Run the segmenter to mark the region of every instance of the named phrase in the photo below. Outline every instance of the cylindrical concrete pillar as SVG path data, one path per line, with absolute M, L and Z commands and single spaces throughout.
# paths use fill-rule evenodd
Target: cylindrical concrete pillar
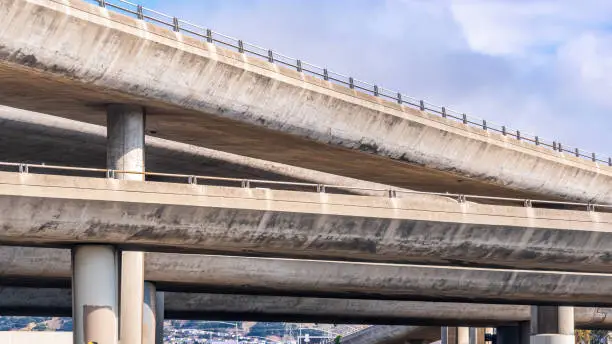
M 138 106 L 119 104 L 112 104 L 107 107 L 107 168 L 117 171 L 114 176 L 119 179 L 130 180 L 144 180 L 144 174 L 138 174 L 145 171 L 145 161 L 144 157 L 145 143 L 144 139 L 145 125 L 145 116 L 144 109 Z M 120 312 L 120 343 L 142 343 L 143 327 L 143 307 L 144 295 L 143 291 L 144 281 L 144 256 L 142 252 L 127 251 L 122 253 L 121 271 Z
M 157 302 L 156 289 L 155 285 L 151 282 L 144 282 L 144 295 L 143 312 L 142 335 L 142 344 L 156 344 L 156 324 L 157 326 L 156 320 Z
M 112 104 L 107 107 L 107 168 L 118 171 L 145 172 L 145 116 L 144 109 L 138 106 L 119 104 Z M 144 180 L 144 175 L 140 174 L 118 172 L 115 176 L 119 179 L 132 180 Z
M 156 294 L 156 309 L 155 313 L 156 327 L 156 344 L 164 344 L 164 319 L 165 305 L 164 292 L 159 292 L 159 290 Z
M 441 342 L 443 344 L 469 344 L 470 340 L 470 333 L 469 328 L 465 327 L 442 327 Z
M 574 337 L 574 308 L 565 306 L 532 306 L 531 311 L 531 344 L 573 344 L 575 340 Z
M 472 344 L 485 344 L 485 328 L 469 328 L 469 343 Z
M 116 344 L 118 340 L 118 314 L 119 310 L 118 299 L 118 257 L 116 251 L 112 246 L 82 245 L 72 249 L 72 277 L 73 299 L 73 343 L 78 344 L 85 344 L 91 342 L 102 344 Z

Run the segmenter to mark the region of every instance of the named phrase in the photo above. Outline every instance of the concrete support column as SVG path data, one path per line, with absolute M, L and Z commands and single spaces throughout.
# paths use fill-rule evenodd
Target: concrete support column
M 154 284 L 148 281 L 144 283 L 144 298 L 143 311 L 142 344 L 163 344 L 163 331 L 164 307 L 163 292 L 157 292 Z
M 574 308 L 565 306 L 531 306 L 531 344 L 573 344 L 575 340 L 574 337 Z
M 157 300 L 156 295 L 156 289 L 155 285 L 151 282 L 146 281 L 144 284 L 144 295 L 143 312 L 142 335 L 142 344 L 155 344 L 156 332 L 156 304 Z
M 118 340 L 118 315 L 119 311 L 118 292 L 118 256 L 114 247 L 99 245 L 83 245 L 73 248 L 72 253 L 73 325 L 73 343 L 78 344 L 85 344 L 89 342 L 94 342 L 100 344 L 116 344 Z
M 442 327 L 442 332 L 441 337 L 442 339 L 441 344 L 470 344 L 470 333 L 469 328 L 465 327 Z
M 143 108 L 139 106 L 116 104 L 112 104 L 107 107 L 107 168 L 118 171 L 145 172 L 144 148 L 145 114 Z M 122 253 L 121 270 L 120 313 L 120 343 L 142 343 L 143 330 L 144 274 L 144 252 L 127 251 Z M 144 180 L 144 174 L 123 173 L 119 172 L 115 174 L 116 179 L 131 180 Z
M 485 328 L 469 328 L 469 344 L 485 344 Z
M 165 305 L 164 292 L 159 292 L 159 290 L 156 294 L 156 310 L 155 314 L 156 324 L 156 344 L 164 344 L 164 319 Z

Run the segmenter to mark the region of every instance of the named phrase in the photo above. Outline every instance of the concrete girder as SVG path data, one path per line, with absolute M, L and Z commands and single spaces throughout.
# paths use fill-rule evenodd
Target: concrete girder
M 147 253 L 145 260 L 145 279 L 156 283 L 159 290 L 165 291 L 230 292 L 248 294 L 326 297 L 408 300 L 441 300 L 448 301 L 462 299 L 471 302 L 522 302 L 530 304 L 538 304 L 564 301 L 575 304 L 607 304 L 611 279 L 608 275 L 487 269 L 472 269 L 445 267 L 298 260 L 160 253 Z M 64 258 L 66 251 L 42 248 L 31 248 L 5 247 L 0 250 L 0 257 L 9 257 L 2 261 L 0 275 L 5 285 L 54 285 L 67 287 L 70 274 L 69 259 Z M 427 303 L 414 303 L 424 312 L 407 313 L 384 303 L 379 305 L 400 317 L 417 319 L 428 312 Z M 510 318 L 515 317 L 518 322 L 529 317 L 521 308 L 505 308 L 501 306 Z M 436 312 L 447 314 L 446 318 L 459 315 L 440 305 Z M 598 319 L 595 312 L 590 312 L 594 322 Z M 185 313 L 193 311 L 185 307 Z M 384 312 L 372 314 L 384 316 Z M 472 281 L 466 286 L 465 280 Z
M 229 50 L 80 1 L 61 2 L 48 0 L 3 0 L 0 9 L 0 22 L 6 24 L 0 32 L 0 74 L 4 82 L 0 86 L 0 103 L 100 124 L 104 117 L 102 104 L 117 102 L 146 104 L 150 115 L 149 125 L 160 137 L 250 156 L 402 187 L 466 193 L 470 190 L 475 193 L 533 198 L 535 194 L 608 203 L 612 201 L 612 170 L 608 167 L 499 134 L 474 128 L 443 118 L 418 111 L 345 87 Z M 91 51 L 104 53 L 91 57 Z
M 78 166 L 104 169 L 106 156 L 106 127 L 0 105 L 0 148 L 0 161 L 23 163 L 44 163 L 48 165 Z M 148 171 L 181 174 L 284 181 L 306 182 L 319 184 L 348 186 L 354 188 L 346 192 L 367 195 L 381 195 L 381 191 L 372 191 L 367 189 L 381 190 L 391 188 L 385 185 L 253 158 L 167 140 L 148 135 L 144 137 L 146 142 L 145 159 Z M 151 177 L 147 179 L 161 181 L 164 177 Z
M 157 304 L 166 306 L 164 312 L 166 319 L 268 321 L 283 321 L 329 323 L 366 323 L 378 325 L 390 325 L 409 324 L 415 326 L 464 326 L 478 327 L 487 326 L 502 327 L 518 337 L 520 331 L 514 329 L 530 320 L 530 306 L 397 301 L 347 299 L 300 297 L 176 292 L 161 292 L 162 302 Z M 49 316 L 71 316 L 71 290 L 67 288 L 53 288 L 2 286 L 0 290 L 0 315 Z M 603 329 L 612 329 L 612 308 L 595 308 L 575 307 L 575 322 L 577 328 Z
M 0 232 L 0 243 L 23 245 L 61 245 L 81 243 L 111 244 L 148 250 L 173 250 L 206 253 L 264 255 L 280 257 L 374 261 L 401 263 L 437 264 L 568 270 L 573 271 L 608 272 L 610 260 L 608 249 L 612 244 L 612 214 L 589 211 L 545 209 L 463 203 L 444 197 L 408 193 L 404 198 L 359 196 L 247 188 L 234 188 L 171 183 L 141 182 L 95 178 L 43 175 L 1 172 L 0 208 L 5 210 L 0 219 L 4 231 Z

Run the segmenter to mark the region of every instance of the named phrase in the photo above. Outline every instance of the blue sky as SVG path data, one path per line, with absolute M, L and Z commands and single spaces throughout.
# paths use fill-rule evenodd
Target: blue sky
M 153 9 L 182 18 L 212 29 L 331 69 L 367 81 L 373 81 L 386 87 L 479 117 L 582 148 L 606 154 L 612 154 L 612 77 L 612 1 L 605 0 L 282 0 L 144 0 L 142 4 Z

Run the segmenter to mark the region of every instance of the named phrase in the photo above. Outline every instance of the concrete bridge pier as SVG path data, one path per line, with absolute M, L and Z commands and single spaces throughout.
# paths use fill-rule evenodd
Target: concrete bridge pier
M 72 252 L 73 314 L 73 343 L 78 344 L 84 344 L 90 342 L 101 344 L 116 344 L 118 339 L 118 320 L 119 308 L 118 289 L 119 285 L 118 270 L 119 260 L 115 247 L 100 245 L 83 245 L 75 247 Z
M 124 173 L 119 171 L 126 171 L 145 172 L 145 112 L 143 107 L 133 105 L 112 104 L 107 106 L 107 168 L 116 171 L 114 178 L 126 180 L 144 180 L 144 174 Z M 120 306 L 119 337 L 121 343 L 143 343 L 143 325 L 144 279 L 144 252 L 126 251 L 122 253 L 120 287 Z
M 530 322 L 525 322 L 520 322 L 519 326 L 502 326 L 497 328 L 497 340 L 496 344 L 530 344 Z
M 144 284 L 143 322 L 142 333 L 142 344 L 163 344 L 163 331 L 164 309 L 164 296 L 163 292 L 157 292 L 155 284 L 151 282 L 147 281 Z
M 441 340 L 441 344 L 470 344 L 470 328 L 466 327 L 442 327 Z
M 469 344 L 484 344 L 485 342 L 485 328 L 469 328 Z
M 532 306 L 531 311 L 531 344 L 574 344 L 574 308 L 565 306 Z

